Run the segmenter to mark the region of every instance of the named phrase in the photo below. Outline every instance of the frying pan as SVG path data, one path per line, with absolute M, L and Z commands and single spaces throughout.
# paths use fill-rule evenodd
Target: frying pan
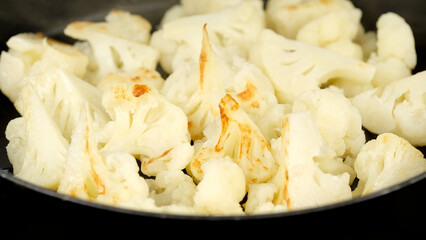
M 150 224 L 157 226 L 172 226 L 183 223 L 187 226 L 198 229 L 204 226 L 213 229 L 239 229 L 247 232 L 259 230 L 279 234 L 283 232 L 288 233 L 297 230 L 299 235 L 331 236 L 340 231 L 346 239 L 356 236 L 363 236 L 375 229 L 376 236 L 394 236 L 395 232 L 405 235 L 411 233 L 421 234 L 423 232 L 415 226 L 421 226 L 424 221 L 426 210 L 426 173 L 415 177 L 399 184 L 363 197 L 316 208 L 289 212 L 248 216 L 190 216 L 137 211 L 113 207 L 69 197 L 34 185 L 14 177 L 5 149 L 7 142 L 4 133 L 7 123 L 19 115 L 5 96 L 0 95 L 0 217 L 12 223 L 24 222 L 27 229 L 33 222 L 43 225 L 56 224 L 56 229 L 66 229 L 65 225 L 58 224 L 58 221 L 63 223 L 75 218 L 79 225 L 92 222 L 117 225 L 125 223 L 140 226 Z M 112 0 L 108 1 L 96 0 L 89 1 L 83 0 L 64 1 L 42 0 L 1 0 L 0 5 L 0 42 L 2 50 L 7 50 L 5 43 L 11 36 L 21 32 L 42 32 L 51 37 L 67 42 L 72 41 L 61 33 L 68 23 L 79 20 L 101 21 L 111 8 L 120 9 L 144 15 L 155 27 L 159 22 L 165 10 L 178 2 L 171 0 L 147 0 L 143 1 L 129 0 Z M 418 63 L 414 72 L 426 69 L 426 24 L 424 20 L 426 13 L 426 1 L 408 0 L 403 1 L 395 0 L 382 1 L 354 0 L 354 4 L 363 10 L 363 25 L 370 30 L 374 30 L 377 19 L 382 13 L 392 11 L 402 15 L 411 26 L 415 35 L 418 58 Z M 298 230 L 305 226 L 310 231 Z M 281 226 L 275 230 L 271 226 Z M 212 230 L 208 236 L 217 232 Z M 426 149 L 420 148 L 424 154 Z

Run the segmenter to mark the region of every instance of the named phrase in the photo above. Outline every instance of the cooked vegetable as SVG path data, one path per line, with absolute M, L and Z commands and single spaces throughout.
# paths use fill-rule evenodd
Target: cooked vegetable
M 134 157 L 129 154 L 120 152 L 112 152 L 103 154 L 99 151 L 93 126 L 93 121 L 90 116 L 87 106 L 82 108 L 79 120 L 72 137 L 72 141 L 67 155 L 66 162 L 58 190 L 59 192 L 83 199 L 95 201 L 113 205 L 119 205 L 124 207 L 141 208 L 148 195 L 148 186 L 143 178 L 138 175 L 139 170 Z
M 63 137 L 59 128 L 49 115 L 46 110 L 37 94 L 33 88 L 30 86 L 22 90 L 23 102 L 22 117 L 11 120 L 7 126 L 6 131 L 6 138 L 10 141 L 6 148 L 9 159 L 14 168 L 13 172 L 17 177 L 25 180 L 37 185 L 55 190 L 58 186 L 61 179 L 69 144 L 67 140 Z
M 158 28 L 151 34 L 151 24 L 141 16 L 113 9 L 103 22 L 73 22 L 66 27 L 65 34 L 79 40 L 72 45 L 58 42 L 39 34 L 24 33 L 13 36 L 7 43 L 9 50 L 2 52 L 0 59 L 0 89 L 11 100 L 22 117 L 11 120 L 6 129 L 7 153 L 16 177 L 61 193 L 91 201 L 138 210 L 177 214 L 234 215 L 290 211 L 331 204 L 384 189 L 426 172 L 426 159 L 414 146 L 426 146 L 426 71 L 411 75 L 417 59 L 411 27 L 401 17 L 393 13 L 382 14 L 377 23 L 377 32 L 366 32 L 360 22 L 362 12 L 347 0 L 270 0 L 263 11 L 263 1 L 253 0 L 213 1 L 209 0 L 182 0 L 166 12 Z M 363 128 L 380 135 L 375 139 L 367 139 Z M 160 75 L 159 66 L 169 75 Z
M 292 103 L 297 95 L 306 90 L 318 89 L 333 79 L 343 79 L 347 82 L 351 82 L 357 84 L 365 84 L 370 83 L 375 71 L 374 67 L 362 61 L 342 56 L 318 47 L 298 41 L 288 39 L 275 33 L 271 30 L 265 29 L 261 33 L 257 42 L 255 45 L 250 57 L 252 61 L 262 68 L 272 81 L 275 88 L 277 97 L 280 103 Z
M 391 133 L 386 133 L 378 135 L 377 139 L 369 141 L 364 145 L 355 162 L 355 169 L 358 175 L 359 181 L 358 191 L 362 190 L 361 194 L 364 195 L 392 186 L 416 176 L 426 171 L 426 161 L 422 153 L 411 145 L 408 141 Z
M 78 46 L 88 54 L 90 60 L 87 79 L 91 83 L 96 85 L 99 81 L 109 73 L 130 72 L 134 71 L 141 67 L 155 70 L 159 58 L 159 54 L 157 50 L 147 45 L 149 41 L 150 37 L 151 24 L 145 19 L 140 16 L 117 10 L 112 10 L 106 17 L 106 22 L 92 23 L 94 22 L 74 22 L 70 24 L 65 28 L 64 33 L 69 36 L 79 40 L 86 41 Z
M 100 84 L 103 90 L 102 103 L 106 111 L 110 116 L 112 120 L 106 124 L 105 128 L 102 130 L 100 142 L 105 145 L 101 150 L 105 152 L 111 152 L 118 151 L 130 153 L 141 161 L 141 171 L 145 174 L 151 176 L 158 174 L 161 171 L 175 169 L 179 170 L 184 169 L 189 162 L 193 153 L 193 149 L 190 143 L 190 136 L 187 128 L 188 124 L 187 117 L 181 109 L 171 103 L 156 90 L 143 82 L 135 83 L 130 76 L 127 77 L 122 75 L 110 73 Z M 147 83 L 151 80 L 147 78 Z
M 366 91 L 358 95 L 352 99 L 353 104 L 359 111 L 363 121 L 363 125 L 370 131 L 377 134 L 392 132 L 406 139 L 413 145 L 418 146 L 422 146 L 426 145 L 426 104 L 424 100 L 426 89 L 426 70 L 414 75 L 391 83 L 385 86 Z
M 42 34 L 25 33 L 21 33 L 10 38 L 7 43 L 9 49 L 7 52 L 3 51 L 0 60 L 0 87 L 2 92 L 13 102 L 18 98 L 21 89 L 26 85 L 28 81 L 26 77 L 35 74 L 41 74 L 53 67 L 57 67 L 67 72 L 74 74 L 78 77 L 83 77 L 86 72 L 88 61 L 88 57 L 78 50 L 70 45 L 56 41 L 46 37 Z

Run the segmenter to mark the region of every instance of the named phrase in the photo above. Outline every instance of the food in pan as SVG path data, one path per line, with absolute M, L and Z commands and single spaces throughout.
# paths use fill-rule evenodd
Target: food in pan
M 426 75 L 424 71 L 411 75 L 417 60 L 412 31 L 404 19 L 394 13 L 385 13 L 378 19 L 376 32 L 366 32 L 360 22 L 362 12 L 347 0 L 271 0 L 263 8 L 263 1 L 253 0 L 218 1 L 183 0 L 166 12 L 157 30 L 151 31 L 151 24 L 141 16 L 113 9 L 103 22 L 72 22 L 64 29 L 65 34 L 77 40 L 71 44 L 58 42 L 39 33 L 21 33 L 10 38 L 0 58 L 0 89 L 13 102 L 21 117 L 11 120 L 6 129 L 7 153 L 16 177 L 70 196 L 110 205 L 146 211 L 180 214 L 215 215 L 252 214 L 289 211 L 317 207 L 372 193 L 426 172 L 426 159 L 415 146 L 425 146 L 426 132 Z M 367 139 L 364 129 L 377 134 L 377 138 Z M 156 72 L 160 66 L 166 74 Z

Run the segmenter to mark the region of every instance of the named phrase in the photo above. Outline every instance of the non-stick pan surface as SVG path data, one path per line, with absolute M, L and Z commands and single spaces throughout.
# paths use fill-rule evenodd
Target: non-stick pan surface
M 172 226 L 185 223 L 185 229 L 196 229 L 202 225 L 212 229 L 212 234 L 231 229 L 247 232 L 263 232 L 278 235 L 297 231 L 300 236 L 339 236 L 337 233 L 348 233 L 341 236 L 347 239 L 353 236 L 368 236 L 374 229 L 377 236 L 391 236 L 395 233 L 404 234 L 421 234 L 425 231 L 418 226 L 423 225 L 426 212 L 426 173 L 400 184 L 364 197 L 317 208 L 283 213 L 248 216 L 226 216 L 222 217 L 206 216 L 184 216 L 136 211 L 107 206 L 77 199 L 44 189 L 14 177 L 11 171 L 12 167 L 8 160 L 5 148 L 7 144 L 4 133 L 7 123 L 19 115 L 6 97 L 0 95 L 0 217 L 10 224 L 27 227 L 37 224 L 44 226 L 51 224 L 67 231 L 70 221 L 81 227 L 94 222 L 111 226 L 125 223 L 133 226 L 146 226 L 151 223 L 157 226 Z M 79 20 L 100 21 L 110 9 L 115 8 L 129 11 L 143 15 L 155 26 L 160 20 L 164 11 L 178 1 L 170 0 L 161 1 L 155 0 L 138 1 L 128 0 L 103 1 L 99 0 L 87 1 L 83 0 L 65 1 L 41 0 L 1 0 L 0 5 L 0 42 L 2 50 L 6 49 L 5 42 L 13 35 L 22 32 L 42 32 L 51 37 L 64 41 L 72 41 L 61 33 L 69 22 Z M 415 71 L 426 70 L 426 2 L 413 0 L 399 1 L 358 0 L 353 2 L 363 10 L 363 24 L 369 29 L 374 29 L 376 20 L 381 13 L 392 11 L 402 15 L 411 26 L 415 35 L 418 61 Z M 178 234 L 188 230 L 181 229 Z

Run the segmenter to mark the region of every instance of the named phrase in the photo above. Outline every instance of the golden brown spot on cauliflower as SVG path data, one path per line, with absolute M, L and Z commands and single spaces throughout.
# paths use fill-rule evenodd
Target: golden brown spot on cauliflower
M 259 102 L 258 101 L 254 101 L 249 105 L 253 108 L 259 108 L 260 106 Z
M 239 107 L 238 103 L 228 94 L 226 94 L 221 100 L 219 104 L 220 115 L 221 119 L 221 124 L 222 128 L 220 137 L 218 142 L 215 147 L 215 152 L 220 152 L 225 144 L 226 140 L 229 138 L 230 134 L 228 130 L 232 118 L 230 116 L 230 111 L 236 111 Z
M 192 121 L 188 121 L 188 129 L 192 129 L 190 128 L 194 127 L 194 123 Z
M 201 52 L 199 57 L 200 71 L 200 85 L 201 89 L 203 89 L 205 70 L 208 60 L 211 49 L 210 42 L 209 44 L 209 39 L 207 31 L 207 24 L 204 24 L 203 30 L 203 34 L 202 47 Z
M 242 101 L 250 101 L 255 96 L 257 89 L 255 85 L 249 81 L 246 82 L 245 90 L 237 94 L 238 99 Z
M 133 100 L 127 95 L 126 89 L 123 86 L 119 85 L 117 85 L 112 87 L 112 91 L 114 98 L 115 99 L 120 100 L 129 101 Z
M 156 72 L 144 67 L 140 67 L 136 72 L 136 75 L 131 78 L 132 81 L 137 82 L 141 80 L 149 80 L 156 79 L 161 77 L 158 72 Z
M 147 93 L 151 91 L 151 88 L 146 85 L 135 84 L 133 88 L 133 92 L 132 92 L 134 97 L 139 97 L 146 93 Z
M 147 169 L 148 165 L 159 159 L 165 158 L 173 149 L 173 147 L 165 151 L 159 156 L 154 157 L 149 159 L 150 160 L 144 161 L 143 161 L 141 166 L 143 169 Z
M 288 153 L 287 146 L 288 148 L 290 141 L 289 143 L 289 138 L 287 137 L 289 130 L 289 123 L 288 118 L 286 118 L 283 120 L 282 127 L 282 148 L 284 155 L 284 157 L 288 157 Z

